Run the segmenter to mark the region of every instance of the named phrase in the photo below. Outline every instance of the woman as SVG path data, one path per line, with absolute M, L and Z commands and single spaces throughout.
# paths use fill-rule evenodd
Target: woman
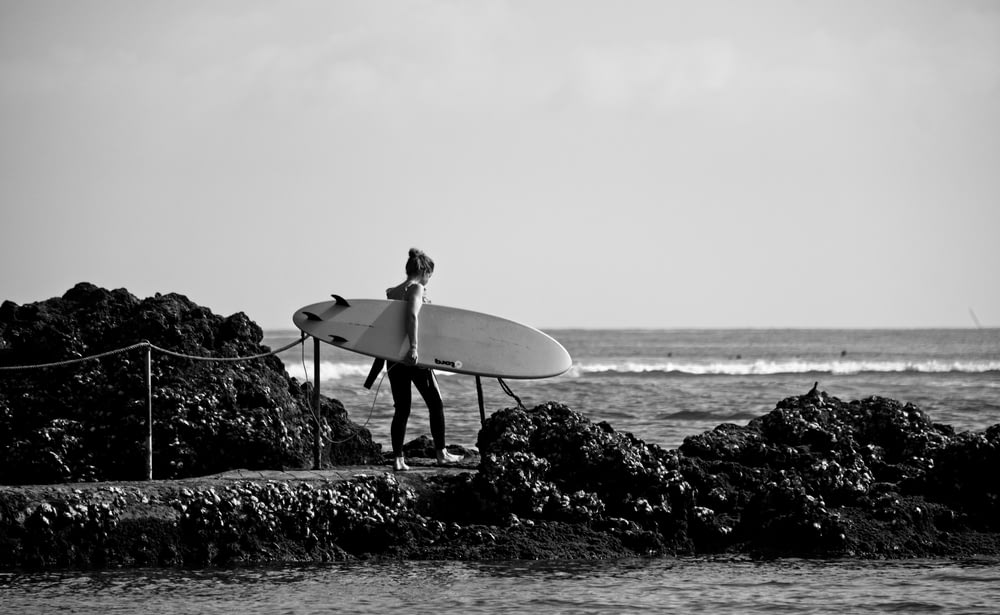
M 423 398 L 429 410 L 431 431 L 438 465 L 459 461 L 461 457 L 449 453 L 445 448 L 445 423 L 442 397 L 433 371 L 416 365 L 419 358 L 419 314 L 422 304 L 429 301 L 424 290 L 434 271 L 434 261 L 420 250 L 412 248 L 405 266 L 407 280 L 386 290 L 387 299 L 406 301 L 404 326 L 410 345 L 402 363 L 388 362 L 388 372 L 395 410 L 391 426 L 391 441 L 394 457 L 394 470 L 399 471 L 408 470 L 402 450 L 412 399 L 411 384 L 415 386 Z

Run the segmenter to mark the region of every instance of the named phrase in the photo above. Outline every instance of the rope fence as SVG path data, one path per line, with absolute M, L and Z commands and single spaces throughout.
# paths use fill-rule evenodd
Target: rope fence
M 191 355 L 159 347 L 148 341 L 144 341 L 121 348 L 87 356 L 40 364 L 9 366 L 0 366 L 0 373 L 5 372 L 52 368 L 61 367 L 99 359 L 140 349 L 145 349 L 145 358 L 147 394 L 147 425 L 148 429 L 146 471 L 147 480 L 152 480 L 152 432 L 153 428 L 152 411 L 152 355 L 153 351 L 177 358 L 197 361 L 216 362 L 240 362 L 260 359 L 279 354 L 304 343 L 307 335 L 303 334 L 300 339 L 274 350 L 256 355 L 237 357 L 218 357 Z M 319 383 L 317 374 L 317 381 L 315 385 L 314 398 L 317 407 L 314 410 L 317 434 L 320 428 L 318 403 Z M 314 457 L 318 464 L 320 451 L 316 449 Z
M 278 354 L 304 343 L 304 337 L 287 345 L 275 350 L 255 355 L 240 357 L 212 357 L 184 354 L 157 346 L 147 341 L 140 342 L 126 347 L 83 357 L 54 362 L 38 364 L 13 366 L 0 366 L 0 371 L 26 370 L 59 367 L 94 360 L 131 351 L 140 348 L 147 348 L 174 357 L 199 361 L 222 362 L 235 362 L 259 359 Z
M 53 368 L 71 365 L 145 348 L 145 368 L 147 419 L 147 445 L 146 474 L 147 481 L 153 479 L 152 433 L 153 429 L 152 404 L 152 355 L 153 351 L 177 358 L 196 361 L 215 362 L 240 362 L 260 359 L 279 354 L 300 345 L 304 346 L 307 335 L 303 333 L 300 339 L 274 350 L 256 355 L 237 357 L 216 357 L 185 354 L 157 346 L 148 341 L 144 341 L 121 348 L 87 356 L 46 363 L 12 366 L 0 366 L 0 373 L 14 371 Z M 321 470 L 320 366 L 320 340 L 314 337 L 314 376 L 312 410 L 315 425 L 313 449 L 314 470 Z M 477 374 L 476 385 L 481 422 L 485 423 L 486 419 L 481 380 Z M 510 388 L 502 378 L 497 378 L 504 392 L 515 400 L 519 408 L 526 409 L 521 400 Z M 332 445 L 345 442 L 358 434 L 354 434 L 342 441 L 330 441 Z
M 17 366 L 0 366 L 0 371 L 9 371 L 39 369 L 65 366 L 102 358 L 131 351 L 139 348 L 148 347 L 155 347 L 150 343 L 145 341 L 122 348 L 88 356 L 60 361 L 47 363 Z

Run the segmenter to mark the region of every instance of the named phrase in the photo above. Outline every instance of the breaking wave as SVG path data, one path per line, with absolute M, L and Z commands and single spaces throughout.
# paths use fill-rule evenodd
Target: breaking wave
M 826 361 L 785 360 L 773 361 L 758 360 L 752 361 L 685 362 L 667 361 L 578 362 L 567 372 L 566 377 L 597 377 L 625 375 L 658 377 L 663 376 L 746 376 L 792 374 L 812 374 L 852 375 L 867 373 L 923 373 L 927 374 L 962 373 L 976 374 L 1000 372 L 1000 361 L 950 361 Z M 321 380 L 364 379 L 368 374 L 372 363 L 321 361 Z M 313 364 L 310 357 L 305 364 L 298 360 L 284 361 L 288 374 L 302 381 L 311 381 L 313 377 Z M 454 375 L 447 372 L 437 372 L 441 378 Z
M 367 376 L 372 366 L 371 359 L 367 359 L 365 363 L 347 362 L 320 361 L 320 381 L 333 381 L 349 379 L 355 379 L 362 383 Z M 285 368 L 289 375 L 303 382 L 313 380 L 314 368 L 312 359 L 307 357 L 304 368 L 301 360 L 285 361 Z M 456 375 L 450 372 L 436 371 L 437 377 L 448 377 Z
M 784 360 L 774 361 L 758 360 L 754 361 L 684 362 L 638 362 L 600 363 L 596 362 L 575 364 L 568 374 L 574 376 L 591 376 L 627 374 L 672 375 L 736 375 L 741 376 L 814 373 L 819 374 L 849 375 L 865 373 L 977 373 L 1000 372 L 1000 361 L 822 361 Z
M 371 367 L 371 363 L 360 364 L 356 363 L 320 361 L 320 376 L 322 381 L 333 380 L 338 380 L 346 378 L 359 378 L 363 380 L 368 374 Z M 289 375 L 301 381 L 313 381 L 313 363 L 311 359 L 307 359 L 305 366 L 299 361 L 285 362 L 286 369 Z

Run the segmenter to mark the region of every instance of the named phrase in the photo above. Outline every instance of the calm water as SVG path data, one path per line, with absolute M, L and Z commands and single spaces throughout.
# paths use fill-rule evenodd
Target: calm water
M 661 560 L 506 562 L 491 563 L 437 562 L 362 563 L 225 570 L 145 570 L 31 574 L 0 573 L 0 603 L 5 613 L 200 614 L 275 614 L 423 612 L 438 613 L 639 613 L 643 612 L 718 613 L 996 613 L 1000 602 L 1000 563 L 994 560 L 873 562 L 788 560 L 760 563 L 745 560 L 683 559 Z
M 960 430 L 977 430 L 1000 422 L 1000 329 L 966 330 L 558 330 L 548 332 L 565 346 L 575 361 L 572 369 L 561 377 L 538 381 L 507 381 L 528 407 L 551 400 L 563 402 L 596 421 L 605 420 L 618 430 L 630 431 L 642 439 L 671 449 L 680 445 L 685 437 L 711 429 L 723 422 L 742 424 L 773 409 L 782 398 L 807 392 L 819 380 L 821 389 L 846 401 L 878 395 L 916 404 L 937 422 L 949 424 Z M 371 360 L 325 344 L 321 346 L 321 385 L 325 394 L 342 400 L 354 421 L 367 424 L 376 440 L 388 448 L 392 403 L 387 381 L 377 393 L 362 388 Z M 475 446 L 480 420 L 473 377 L 438 373 L 445 400 L 449 443 Z M 281 355 L 291 374 L 301 379 L 313 377 L 312 343 Z M 488 413 L 515 404 L 492 379 L 483 382 Z M 426 416 L 417 404 L 411 417 L 407 439 L 429 432 Z M 264 342 L 276 348 L 298 337 L 294 331 L 271 331 Z

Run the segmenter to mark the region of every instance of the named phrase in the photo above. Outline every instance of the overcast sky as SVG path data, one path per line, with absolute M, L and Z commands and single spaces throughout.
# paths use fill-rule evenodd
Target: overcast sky
M 291 327 L 291 313 L 334 292 L 349 297 L 382 297 L 385 288 L 402 280 L 407 248 L 420 246 L 438 262 L 428 293 L 438 303 L 489 312 L 541 327 L 960 327 L 1000 325 L 1000 2 L 944 1 L 458 1 L 216 1 L 0 0 L 0 298 L 26 303 L 58 296 L 80 280 L 145 296 L 177 291 L 223 315 L 242 310 L 266 328 Z

